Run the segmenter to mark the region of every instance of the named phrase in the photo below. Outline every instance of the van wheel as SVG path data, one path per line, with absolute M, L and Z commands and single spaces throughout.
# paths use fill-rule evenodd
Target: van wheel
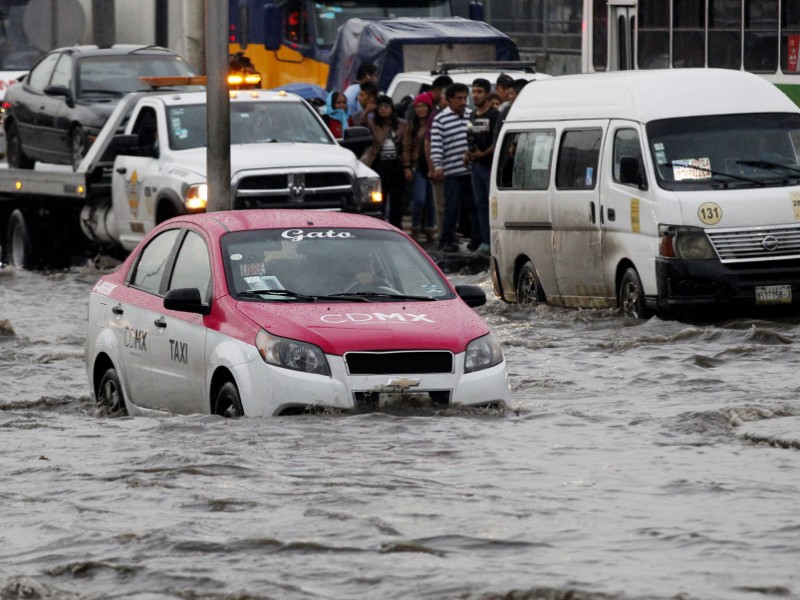
M 532 262 L 528 261 L 523 266 L 517 278 L 516 285 L 516 301 L 520 304 L 536 304 L 546 301 L 546 297 Z
M 646 306 L 643 287 L 639 275 L 635 268 L 628 268 L 625 272 L 621 281 L 618 294 L 618 299 L 619 307 L 623 316 L 639 319 L 646 319 L 651 315 Z
M 238 390 L 236 386 L 233 382 L 228 381 L 218 390 L 214 403 L 214 414 L 227 418 L 236 418 L 244 416 L 244 412 L 242 406 Z

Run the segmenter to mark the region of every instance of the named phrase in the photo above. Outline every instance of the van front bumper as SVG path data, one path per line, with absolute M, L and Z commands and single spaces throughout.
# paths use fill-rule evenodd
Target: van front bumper
M 656 259 L 656 271 L 659 308 L 667 310 L 682 307 L 697 307 L 722 305 L 748 307 L 790 307 L 800 310 L 800 260 L 724 264 L 717 260 Z M 764 299 L 765 292 L 777 292 L 773 294 L 767 293 L 768 299 Z

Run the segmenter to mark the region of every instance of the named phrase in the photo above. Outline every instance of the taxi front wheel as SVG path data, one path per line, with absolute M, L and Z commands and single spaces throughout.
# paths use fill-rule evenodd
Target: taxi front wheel
M 214 403 L 214 414 L 227 418 L 233 418 L 242 417 L 244 414 L 238 390 L 235 384 L 229 381 L 222 385 L 216 395 Z
M 128 414 L 123 392 L 116 370 L 113 368 L 109 368 L 105 372 L 99 383 L 97 391 L 97 402 L 100 408 L 108 413 L 109 416 L 124 416 Z

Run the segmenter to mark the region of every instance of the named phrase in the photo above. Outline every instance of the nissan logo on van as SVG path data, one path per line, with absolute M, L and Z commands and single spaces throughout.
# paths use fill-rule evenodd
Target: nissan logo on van
M 780 244 L 779 240 L 773 235 L 767 235 L 761 240 L 761 244 L 764 249 L 769 252 L 777 250 Z

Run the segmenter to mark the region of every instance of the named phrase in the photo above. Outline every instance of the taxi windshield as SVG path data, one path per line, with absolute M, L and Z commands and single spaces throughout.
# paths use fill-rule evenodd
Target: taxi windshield
M 316 118 L 309 107 L 304 102 L 262 101 L 257 102 L 237 101 L 230 103 L 230 126 L 231 144 L 280 143 L 298 143 L 335 144 L 325 125 Z M 167 120 L 169 132 L 169 146 L 174 150 L 183 150 L 206 146 L 206 106 L 202 104 L 172 106 L 168 108 Z
M 800 114 L 788 113 L 765 113 L 704 116 L 656 120 L 646 126 L 658 183 L 663 188 L 671 190 L 703 190 L 737 187 L 787 186 L 800 184 Z
M 220 240 L 229 291 L 233 296 L 243 300 L 297 302 L 328 300 L 335 301 L 388 301 L 395 300 L 422 301 L 452 299 L 454 295 L 448 283 L 432 265 L 422 251 L 395 231 L 352 228 L 305 228 L 254 230 L 228 233 Z

